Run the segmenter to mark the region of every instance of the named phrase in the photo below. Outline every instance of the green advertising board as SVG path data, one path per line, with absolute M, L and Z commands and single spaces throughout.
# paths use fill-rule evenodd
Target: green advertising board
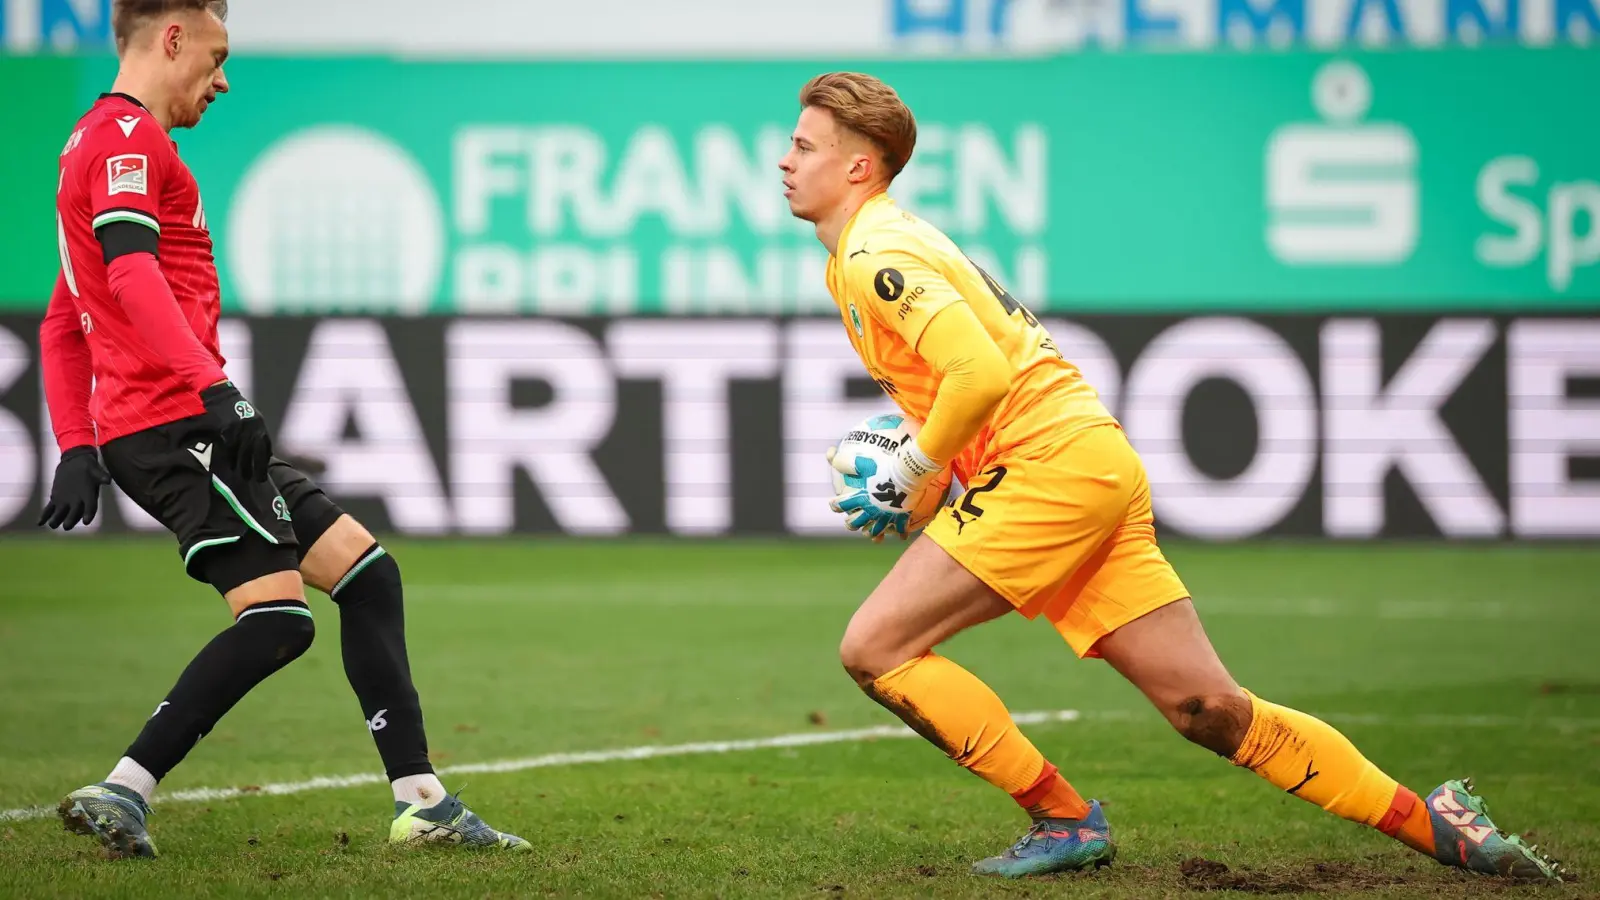
M 903 205 L 937 223 L 1036 308 L 1064 311 L 1600 307 L 1600 120 L 1591 96 L 1600 79 L 1600 55 L 1588 49 L 1504 49 L 1364 53 L 1081 55 L 1032 60 L 886 62 L 871 69 L 898 88 L 920 118 L 918 154 L 893 191 Z M 449 63 L 370 59 L 241 59 L 229 65 L 233 89 L 179 145 L 200 181 L 231 308 L 261 313 L 287 311 L 631 313 L 784 312 L 832 309 L 822 281 L 823 252 L 805 225 L 789 218 L 776 167 L 796 115 L 798 87 L 830 63 Z M 53 278 L 51 220 L 32 188 L 54 186 L 54 159 L 29 142 L 3 169 L 30 173 L 7 218 L 29 234 L 17 263 L 0 270 L 0 297 L 12 305 L 38 305 Z M 112 60 L 76 60 L 78 110 L 111 80 Z M 59 147 L 71 123 L 31 116 Z
M 0 309 L 43 308 L 59 268 L 54 198 L 58 184 L 56 160 L 83 108 L 80 88 L 83 67 L 77 60 L 45 57 L 23 58 L 0 56 L 0 84 L 12 88 L 4 140 L 0 142 L 0 214 L 8 226 L 0 256 Z

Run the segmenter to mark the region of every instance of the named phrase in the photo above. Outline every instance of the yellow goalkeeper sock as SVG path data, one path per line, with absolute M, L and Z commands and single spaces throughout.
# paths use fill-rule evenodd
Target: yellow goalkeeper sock
M 866 692 L 963 767 L 1011 795 L 1032 817 L 1079 819 L 1089 814 L 1088 804 L 1019 730 L 999 697 L 978 678 L 954 662 L 931 652 L 902 664 L 869 684 Z
M 1252 705 L 1253 717 L 1249 730 L 1231 762 L 1249 769 L 1275 785 L 1342 818 L 1376 828 L 1396 837 L 1402 821 L 1411 817 L 1412 805 L 1401 801 L 1416 797 L 1366 759 L 1343 734 L 1315 717 L 1262 700 L 1246 691 Z

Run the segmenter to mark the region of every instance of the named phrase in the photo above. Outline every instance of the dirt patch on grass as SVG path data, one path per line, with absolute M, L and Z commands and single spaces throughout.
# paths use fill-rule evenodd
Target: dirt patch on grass
M 921 865 L 885 870 L 854 881 L 821 880 L 814 885 L 816 896 L 993 898 L 1091 896 L 1113 900 L 1173 900 L 1209 896 L 1222 900 L 1249 896 L 1346 898 L 1365 897 L 1404 900 L 1600 900 L 1600 895 L 1572 885 L 1549 885 L 1480 876 L 1436 868 L 1425 862 L 1413 865 L 1384 858 L 1384 854 L 1366 860 L 1300 860 L 1237 866 L 1202 857 L 1153 865 L 1115 865 L 1103 869 L 1013 880 L 972 876 L 965 861 L 926 861 Z
M 1391 872 L 1381 872 L 1344 862 L 1320 862 L 1280 868 L 1234 870 L 1225 864 L 1201 858 L 1192 858 L 1180 864 L 1179 869 L 1187 888 L 1200 891 L 1234 891 L 1259 894 L 1332 893 L 1366 890 L 1407 883 L 1407 877 Z
M 1569 694 L 1586 694 L 1591 695 L 1600 694 L 1600 682 L 1581 682 L 1547 681 L 1540 684 L 1538 693 L 1546 695 Z
M 1279 867 L 1234 869 L 1220 862 L 1197 857 L 1186 860 L 1179 865 L 1183 886 L 1190 891 L 1229 891 L 1266 895 L 1289 894 L 1337 894 L 1403 888 L 1408 896 L 1474 896 L 1524 890 L 1540 882 L 1491 878 L 1462 873 L 1441 873 L 1430 877 L 1373 868 L 1350 862 L 1309 862 Z

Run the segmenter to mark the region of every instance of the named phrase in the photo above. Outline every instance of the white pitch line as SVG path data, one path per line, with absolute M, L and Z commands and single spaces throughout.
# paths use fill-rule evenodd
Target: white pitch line
M 592 751 L 553 753 L 538 756 L 440 767 L 438 775 L 514 772 L 538 768 L 714 754 L 917 737 L 914 731 L 900 724 L 848 730 L 802 732 L 763 738 L 668 745 L 648 745 Z M 1319 717 L 1332 722 L 1361 725 L 1405 724 L 1423 727 L 1462 728 L 1524 727 L 1531 725 L 1580 730 L 1600 727 L 1600 718 L 1562 717 L 1527 718 L 1489 715 L 1437 715 L 1393 716 L 1353 713 L 1318 713 Z M 156 798 L 156 804 L 205 802 L 263 795 L 275 796 L 384 783 L 387 779 L 381 774 L 361 773 L 352 775 L 315 777 L 304 781 L 267 784 L 252 788 L 197 788 L 162 794 Z M 1141 714 L 1126 710 L 1091 711 L 1061 710 L 1013 713 L 1012 719 L 1021 726 L 1076 721 L 1086 717 L 1109 720 L 1134 719 Z M 55 807 L 30 807 L 0 810 L 0 822 L 34 820 L 54 815 Z
M 765 738 L 670 745 L 647 745 L 606 750 L 554 753 L 531 757 L 441 767 L 436 771 L 440 775 L 513 772 L 539 768 L 695 755 L 718 754 L 876 740 L 912 738 L 918 735 L 905 725 L 885 725 L 859 729 L 795 733 Z M 155 804 L 205 802 L 261 795 L 283 795 L 385 783 L 387 779 L 381 774 L 361 773 L 342 776 L 318 777 L 302 781 L 267 784 L 248 790 L 235 787 L 190 789 L 158 795 Z M 1012 717 L 1020 725 L 1078 721 L 1082 715 L 1077 709 L 1016 713 Z M 0 811 L 0 822 L 34 820 L 55 814 L 55 807 L 28 807 Z

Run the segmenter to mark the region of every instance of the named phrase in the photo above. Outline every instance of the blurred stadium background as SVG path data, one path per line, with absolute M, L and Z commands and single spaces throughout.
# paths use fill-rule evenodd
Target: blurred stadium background
M 440 724 L 435 749 L 455 762 L 658 741 L 736 738 L 888 721 L 837 672 L 832 641 L 891 558 L 844 547 L 736 539 L 844 536 L 827 506 L 823 449 L 855 421 L 888 405 L 853 356 L 822 280 L 823 250 L 787 213 L 776 173 L 805 78 L 838 67 L 871 71 L 896 86 L 918 115 L 922 138 L 895 196 L 948 232 L 1044 320 L 1121 416 L 1151 469 L 1159 524 L 1229 659 L 1283 701 L 1337 714 L 1403 778 L 1442 778 L 1494 751 L 1524 819 L 1592 823 L 1593 750 L 1600 681 L 1594 658 L 1600 470 L 1600 0 L 612 0 L 249 0 L 232 4 L 232 93 L 177 141 L 200 182 L 223 282 L 228 370 L 266 415 L 282 448 L 321 462 L 326 488 L 397 547 L 409 568 L 417 678 Z M 29 725 L 0 741 L 4 808 L 46 803 L 114 757 L 180 662 L 219 623 L 202 586 L 184 579 L 159 528 L 119 495 L 90 532 L 28 539 L 57 455 L 40 391 L 36 328 L 59 265 L 51 219 L 56 157 L 75 119 L 112 80 L 107 0 L 0 0 L 0 78 L 10 102 L 0 156 L 0 552 L 8 578 L 0 626 L 7 719 Z M 174 781 L 190 788 L 371 769 L 376 763 L 337 678 L 337 641 L 326 641 L 218 729 Z M 1035 627 L 1030 655 L 980 636 L 961 645 L 1018 709 L 1142 709 L 1101 667 L 1050 664 L 1068 680 L 1045 686 L 1028 673 L 1061 648 Z M 955 804 L 949 764 L 890 747 L 818 790 L 819 824 L 840 796 L 899 805 L 872 776 L 892 757 L 929 774 L 920 801 Z M 1078 770 L 1133 779 L 1193 763 L 1149 711 L 1089 729 L 1142 761 Z M 47 649 L 97 626 L 149 641 L 112 691 L 85 673 L 59 673 Z M 1487 624 L 1488 662 L 1469 671 L 1396 654 L 1457 623 Z M 1243 827 L 1349 856 L 1372 846 L 1296 808 Z M 1483 748 L 1370 724 L 1460 712 L 1492 732 Z M 555 805 L 672 780 L 654 771 L 549 789 Z M 1568 831 L 1568 861 L 1599 861 L 1600 831 Z M 963 811 L 1003 821 L 980 787 L 962 782 Z M 1214 798 L 1265 788 L 1219 769 Z M 999 846 L 991 829 L 952 851 L 956 858 Z M 751 682 L 746 654 L 789 667 Z M 122 566 L 105 603 L 93 563 Z M 681 770 L 689 782 L 728 774 L 707 764 Z M 1143 782 L 1153 797 L 1191 782 Z M 622 678 L 614 657 L 650 672 Z
M 804 78 L 835 67 L 866 68 L 897 86 L 919 116 L 923 137 L 896 196 L 945 229 L 1043 317 L 1124 419 L 1150 462 L 1166 532 L 1211 540 L 1264 536 L 1527 538 L 1600 536 L 1600 126 L 1592 113 L 1600 19 L 1596 0 L 837 0 L 796 7 L 741 0 L 546 2 L 463 0 L 446 13 L 420 0 L 361 2 L 234 3 L 232 94 L 179 143 L 201 184 L 224 283 L 229 369 L 270 417 L 283 447 L 326 461 L 325 483 L 375 526 L 405 535 L 833 533 L 819 451 L 846 425 L 886 402 L 857 369 L 822 282 L 823 250 L 785 211 L 776 171 Z M 50 168 L 73 121 L 112 78 L 107 0 L 4 0 L 0 76 L 16 97 L 0 166 L 0 200 L 10 223 L 0 289 L 0 525 L 29 528 L 55 454 L 40 396 L 34 327 L 57 271 Z M 103 528 L 142 531 L 153 523 L 119 501 Z M 783 450 L 781 486 L 759 461 Z

